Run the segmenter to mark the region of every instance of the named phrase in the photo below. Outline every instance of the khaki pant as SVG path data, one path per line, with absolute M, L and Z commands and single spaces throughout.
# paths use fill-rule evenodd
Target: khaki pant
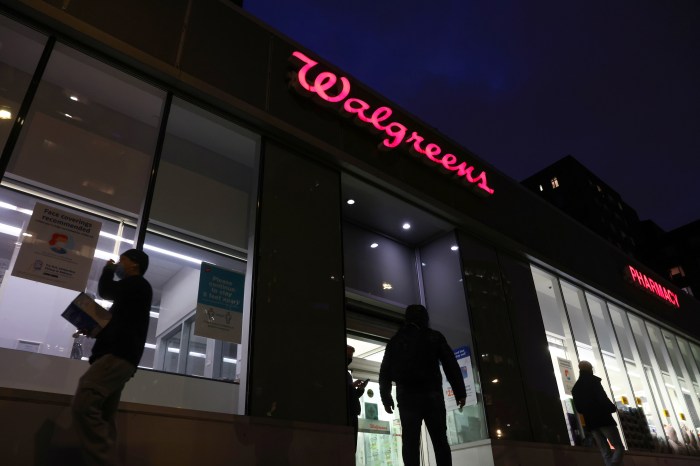
M 95 361 L 80 379 L 73 399 L 72 408 L 74 424 L 82 445 L 85 466 L 111 466 L 117 464 L 116 436 L 116 414 L 122 390 L 127 382 L 135 373 L 136 367 L 123 359 L 108 354 Z

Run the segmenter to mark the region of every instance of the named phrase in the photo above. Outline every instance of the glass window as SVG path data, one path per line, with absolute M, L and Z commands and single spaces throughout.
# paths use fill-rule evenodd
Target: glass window
M 668 354 L 672 362 L 672 367 L 674 368 L 676 384 L 668 390 L 674 390 L 681 406 L 685 405 L 685 412 L 679 412 L 679 419 L 683 440 L 690 453 L 694 455 L 700 454 L 700 445 L 698 441 L 698 428 L 700 428 L 700 420 L 697 415 L 700 411 L 700 402 L 694 394 L 692 383 L 693 377 L 687 369 L 682 357 L 679 338 L 662 329 L 661 330 Z
M 629 448 L 637 448 L 641 450 L 652 450 L 662 452 L 668 451 L 659 409 L 659 405 L 653 394 L 646 377 L 643 363 L 636 346 L 630 325 L 625 311 L 611 304 L 609 308 L 611 317 L 624 359 L 625 369 L 633 390 L 634 396 L 625 407 L 619 411 Z
M 149 228 L 191 242 L 233 254 L 247 252 L 250 235 L 251 217 L 256 198 L 259 137 L 241 127 L 175 97 L 171 107 L 157 178 L 150 218 Z
M 245 261 L 197 247 L 155 234 L 147 234 L 144 247 L 150 258 L 149 272 L 146 276 L 154 289 L 153 309 L 157 311 L 157 321 L 155 331 L 156 344 L 154 369 L 220 380 L 232 381 L 238 378 L 237 369 L 238 340 L 235 344 L 225 340 L 203 337 L 197 327 L 196 318 L 202 261 L 243 275 L 247 269 Z
M 653 397 L 658 404 L 664 432 L 670 453 L 687 453 L 679 437 L 680 426 L 674 413 L 672 403 L 667 391 L 662 373 L 662 367 L 667 368 L 662 360 L 660 365 L 655 353 L 654 344 L 650 338 L 650 334 L 643 320 L 628 313 L 629 320 L 644 368 L 644 372 Z M 660 340 L 655 344 L 661 344 Z
M 140 212 L 152 166 L 164 98 L 164 93 L 128 75 L 62 44 L 57 44 L 51 55 L 8 168 L 7 177 L 62 194 L 67 197 L 85 201 L 124 213 L 133 214 Z
M 157 178 L 144 250 L 150 254 L 159 273 L 151 278 L 155 292 L 154 303 L 160 311 L 156 332 L 157 345 L 156 368 L 196 376 L 232 381 L 237 379 L 240 336 L 233 340 L 203 336 L 203 323 L 196 315 L 201 265 L 205 262 L 243 276 L 247 271 L 246 259 L 252 231 L 257 189 L 259 137 L 228 121 L 176 97 L 172 102 Z M 227 321 L 215 324 L 232 329 L 232 324 Z
M 6 142 L 36 67 L 44 48 L 46 37 L 4 17 L 0 17 L 0 151 Z
M 414 250 L 381 234 L 375 233 L 346 222 L 343 226 L 343 237 L 345 276 L 347 290 L 351 293 L 372 299 L 377 299 L 402 310 L 409 304 L 420 302 L 416 264 L 416 254 Z
M 63 204 L 58 204 L 59 200 L 38 199 L 29 195 L 5 188 L 0 188 L 0 276 L 2 281 L 0 285 L 0 346 L 7 348 L 31 349 L 43 354 L 88 359 L 93 340 L 82 337 L 72 337 L 76 330 L 60 315 L 76 295 L 76 291 L 11 275 L 24 237 L 24 233 L 37 201 L 81 217 L 90 218 L 102 224 L 84 292 L 97 297 L 97 282 L 106 260 L 118 258 L 119 253 L 133 247 L 134 228 L 122 222 L 99 216 L 97 211 L 88 212 Z M 110 302 L 98 300 L 104 306 L 109 308 Z
M 571 444 L 580 445 L 583 441 L 583 429 L 574 409 L 570 390 L 575 380 L 575 369 L 579 362 L 578 347 L 583 359 L 585 357 L 594 365 L 593 347 L 589 338 L 585 322 L 578 322 L 577 327 L 581 331 L 575 342 L 565 311 L 562 291 L 556 278 L 540 269 L 531 267 L 535 287 L 545 329 L 549 350 L 561 400 Z

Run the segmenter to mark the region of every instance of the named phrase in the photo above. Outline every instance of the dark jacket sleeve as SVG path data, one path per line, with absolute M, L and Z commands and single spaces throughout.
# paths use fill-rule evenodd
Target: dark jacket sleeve
M 109 300 L 113 300 L 116 298 L 118 287 L 118 282 L 114 281 L 114 267 L 105 266 L 102 271 L 101 275 L 98 282 L 98 294 L 104 299 Z
M 393 399 L 391 395 L 392 381 L 392 370 L 394 346 L 391 340 L 387 345 L 385 352 L 385 354 L 380 367 L 379 381 L 380 395 L 383 406 L 386 406 L 393 404 Z
M 461 370 L 454 355 L 454 353 L 447 343 L 445 337 L 441 334 L 439 334 L 439 358 L 443 368 L 443 370 L 457 400 L 464 398 L 466 398 L 466 389 Z

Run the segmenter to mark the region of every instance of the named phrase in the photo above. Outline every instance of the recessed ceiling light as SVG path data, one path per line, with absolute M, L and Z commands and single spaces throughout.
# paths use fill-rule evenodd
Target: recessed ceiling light
M 353 199 L 349 199 L 346 201 L 348 205 L 353 205 L 355 202 L 355 200 Z
M 11 119 L 12 117 L 12 115 L 10 111 L 3 109 L 1 110 L 0 111 L 0 119 L 7 120 Z
M 382 286 L 383 290 L 391 290 L 393 288 L 391 284 L 384 282 L 386 283 L 382 283 Z
M 457 251 L 459 249 L 457 245 L 452 245 L 450 249 L 453 251 Z
M 74 118 L 69 114 L 65 113 L 64 116 L 71 119 Z
M 373 243 L 369 246 L 372 248 L 376 248 L 378 247 L 378 243 L 374 242 L 376 243 Z
M 407 222 L 403 224 L 402 228 L 405 230 L 407 230 L 411 228 L 411 225 Z
M 73 95 L 72 94 L 69 98 L 70 100 L 78 102 L 77 101 L 80 99 L 77 96 Z

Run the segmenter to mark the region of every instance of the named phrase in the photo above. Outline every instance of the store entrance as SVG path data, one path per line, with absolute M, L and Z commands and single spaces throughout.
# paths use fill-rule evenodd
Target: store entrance
M 398 408 L 392 414 L 386 413 L 381 402 L 378 383 L 379 369 L 384 353 L 385 343 L 360 336 L 347 336 L 347 344 L 355 348 L 353 361 L 349 368 L 354 380 L 370 379 L 360 400 L 361 412 L 358 418 L 358 433 L 356 453 L 356 465 L 368 466 L 395 465 L 403 465 L 401 458 L 401 427 Z M 395 399 L 395 387 L 391 392 Z

